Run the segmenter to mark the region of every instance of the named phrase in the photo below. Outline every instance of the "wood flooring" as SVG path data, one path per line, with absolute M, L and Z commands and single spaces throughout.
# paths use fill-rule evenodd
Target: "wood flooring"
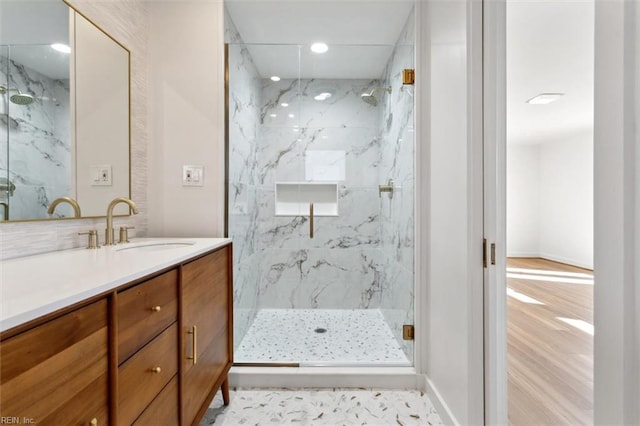
M 510 425 L 582 425 L 593 424 L 593 336 L 588 332 L 593 323 L 593 285 L 588 283 L 594 279 L 591 271 L 541 259 L 509 258 L 507 264 L 507 286 L 511 295 L 507 295 L 507 312 L 509 419 Z M 576 326 L 583 326 L 586 332 Z

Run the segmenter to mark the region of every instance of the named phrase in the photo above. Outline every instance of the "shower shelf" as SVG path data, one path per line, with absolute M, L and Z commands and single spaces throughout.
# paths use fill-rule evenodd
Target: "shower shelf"
M 275 182 L 275 216 L 309 216 L 309 203 L 314 203 L 314 216 L 338 216 L 338 183 L 316 182 Z

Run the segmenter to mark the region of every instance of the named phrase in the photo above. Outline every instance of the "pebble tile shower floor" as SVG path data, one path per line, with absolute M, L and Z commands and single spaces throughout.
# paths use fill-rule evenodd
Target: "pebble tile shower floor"
M 412 390 L 405 391 L 389 390 L 357 389 L 240 389 L 230 391 L 230 406 L 223 407 L 220 391 L 199 426 L 276 425 L 292 424 L 299 425 L 319 425 L 344 426 L 357 425 L 382 426 L 439 425 L 443 424 L 431 402 L 423 392 Z
M 239 363 L 299 363 L 303 365 L 360 365 L 407 366 L 411 365 L 379 310 L 369 309 L 342 310 L 319 309 L 265 309 L 258 312 L 246 335 L 234 353 L 234 362 Z

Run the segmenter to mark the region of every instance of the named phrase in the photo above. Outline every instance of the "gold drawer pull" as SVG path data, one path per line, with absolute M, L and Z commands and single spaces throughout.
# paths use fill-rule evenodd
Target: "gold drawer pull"
M 90 425 L 92 426 L 96 426 L 98 425 L 98 421 L 97 418 L 93 418 L 90 422 Z
M 195 325 L 194 325 L 192 330 L 187 331 L 187 333 L 192 335 L 192 342 L 193 356 L 191 357 L 187 357 L 187 359 L 193 360 L 193 362 L 194 366 L 197 362 L 197 329 Z
M 161 310 L 161 306 L 153 306 L 152 308 L 151 306 L 151 311 L 156 312 L 162 311 Z
M 153 367 L 155 368 L 151 368 L 150 371 L 154 373 L 159 373 L 161 372 L 161 368 L 159 367 Z

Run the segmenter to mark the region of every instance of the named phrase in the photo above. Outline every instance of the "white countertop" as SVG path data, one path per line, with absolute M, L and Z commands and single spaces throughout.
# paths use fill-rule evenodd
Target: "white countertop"
M 232 240 L 224 238 L 135 238 L 128 244 L 105 247 L 97 249 L 73 249 L 8 260 L 0 262 L 0 332 L 4 331 L 96 295 L 109 291 L 127 283 L 184 261 L 201 254 L 228 244 Z

